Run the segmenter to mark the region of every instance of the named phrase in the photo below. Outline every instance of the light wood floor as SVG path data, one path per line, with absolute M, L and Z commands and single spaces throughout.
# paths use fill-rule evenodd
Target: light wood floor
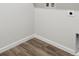
M 71 56 L 73 55 L 66 52 L 51 45 L 39 40 L 39 39 L 34 38 L 34 39 L 28 41 L 19 45 L 20 46 L 16 46 L 16 47 L 9 50 L 0 54 L 0 56 Z

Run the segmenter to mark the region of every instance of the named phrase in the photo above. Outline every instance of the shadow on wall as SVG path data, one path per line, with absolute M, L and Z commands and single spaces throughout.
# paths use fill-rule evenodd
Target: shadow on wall
M 55 9 L 59 9 L 72 10 L 79 10 L 79 3 L 57 3 L 54 5 L 56 5 Z

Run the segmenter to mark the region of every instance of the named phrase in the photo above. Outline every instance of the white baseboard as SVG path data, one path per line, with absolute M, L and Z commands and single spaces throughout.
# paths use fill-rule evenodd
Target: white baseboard
M 34 37 L 41 40 L 54 46 L 65 51 L 74 55 L 75 55 L 75 51 L 69 48 L 57 43 L 53 41 L 47 39 L 39 35 L 35 34 Z
M 59 44 L 53 41 L 47 39 L 41 36 L 36 34 L 32 34 L 32 35 L 26 37 L 18 41 L 12 43 L 1 48 L 0 49 L 0 53 L 4 52 L 5 51 L 15 47 L 22 43 L 32 39 L 32 38 L 36 38 L 41 40 L 54 46 L 56 46 L 56 47 L 61 49 L 74 55 L 75 55 L 75 51 L 69 48 Z
M 4 52 L 8 50 L 17 46 L 22 43 L 27 41 L 33 38 L 35 34 L 33 34 L 31 35 L 26 37 L 17 41 L 5 46 L 1 48 L 0 49 L 0 53 Z
M 79 52 L 75 54 L 75 56 L 79 56 Z
M 79 52 L 78 51 L 75 55 L 75 56 L 79 56 Z

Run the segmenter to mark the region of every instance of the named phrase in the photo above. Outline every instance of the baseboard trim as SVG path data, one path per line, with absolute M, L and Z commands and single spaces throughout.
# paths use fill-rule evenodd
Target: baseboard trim
M 78 51 L 75 55 L 75 56 L 79 56 L 79 52 Z
M 34 34 L 34 37 L 43 41 L 56 47 L 65 51 L 74 55 L 75 55 L 75 51 L 69 48 L 57 43 L 53 41 L 49 40 L 48 39 L 36 34 Z
M 32 39 L 33 38 L 35 34 L 33 34 L 31 35 L 26 37 L 17 41 L 5 46 L 1 48 L 0 49 L 0 53 L 5 52 L 6 51 L 19 45 L 22 43 Z
M 26 37 L 17 41 L 5 46 L 1 48 L 0 49 L 0 53 L 4 52 L 19 45 L 20 45 L 20 44 L 32 39 L 32 38 L 36 38 L 45 42 L 52 45 L 65 51 L 74 55 L 76 55 L 74 50 L 71 49 L 62 45 L 55 42 L 47 39 L 48 38 L 45 38 L 42 36 L 36 34 L 32 34 L 32 35 Z

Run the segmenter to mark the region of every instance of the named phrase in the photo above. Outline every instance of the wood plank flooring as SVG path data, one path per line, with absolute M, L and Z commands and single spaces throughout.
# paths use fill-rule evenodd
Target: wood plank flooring
M 0 54 L 0 56 L 72 56 L 72 54 L 66 52 L 60 49 L 59 49 L 56 47 L 44 42 L 38 39 L 34 38 L 34 39 L 28 41 L 19 45 L 20 46 L 16 46 L 16 47 L 4 52 Z

